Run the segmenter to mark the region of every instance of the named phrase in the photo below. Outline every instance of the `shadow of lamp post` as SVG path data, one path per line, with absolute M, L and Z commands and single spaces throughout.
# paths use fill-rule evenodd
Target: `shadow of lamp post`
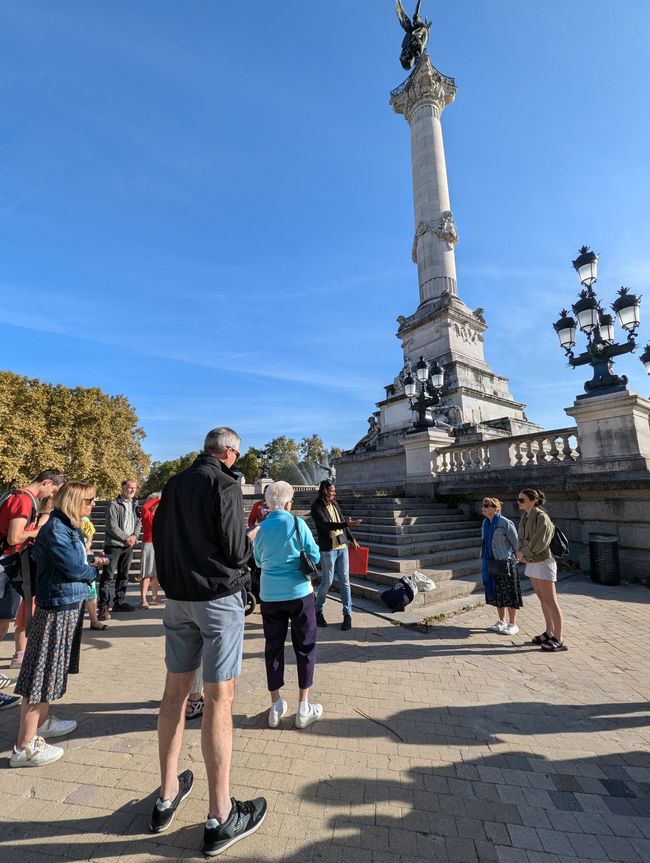
M 635 350 L 637 330 L 640 323 L 640 299 L 626 287 L 619 288 L 617 300 L 611 306 L 627 336 L 625 343 L 617 343 L 613 317 L 602 308 L 593 288 L 596 281 L 599 256 L 584 245 L 578 256 L 572 263 L 583 288 L 576 303 L 572 307 L 575 319 L 565 309 L 560 313 L 560 317 L 553 325 L 571 366 L 591 365 L 593 369 L 593 378 L 584 384 L 585 394 L 577 397 L 582 399 L 594 396 L 624 391 L 628 382 L 627 376 L 614 374 L 612 358 Z M 577 356 L 572 352 L 576 342 L 576 327 L 587 336 L 587 349 Z M 650 375 L 650 343 L 640 358 L 646 370 Z
M 444 370 L 436 359 L 429 365 L 422 355 L 415 367 L 415 378 L 409 362 L 406 370 L 406 374 L 403 380 L 405 393 L 409 401 L 411 409 L 416 416 L 412 431 L 418 431 L 435 426 L 435 417 L 433 408 L 439 404 L 441 400 L 440 396 L 444 385 Z

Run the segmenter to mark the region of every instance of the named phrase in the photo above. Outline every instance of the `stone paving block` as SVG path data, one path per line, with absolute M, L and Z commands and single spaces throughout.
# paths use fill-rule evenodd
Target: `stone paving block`
M 606 853 L 607 858 L 613 861 L 625 861 L 625 863 L 643 863 L 643 858 L 640 857 L 635 849 L 634 841 L 623 837 L 607 836 L 603 836 L 598 839 Z
M 536 830 L 532 828 L 522 825 L 515 825 L 509 824 L 508 829 L 510 836 L 512 845 L 518 848 L 535 850 L 540 851 L 544 850 L 541 842 Z

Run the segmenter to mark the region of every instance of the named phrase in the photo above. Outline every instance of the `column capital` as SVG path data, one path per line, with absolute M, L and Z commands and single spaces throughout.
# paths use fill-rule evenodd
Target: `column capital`
M 436 117 L 440 117 L 445 107 L 454 101 L 457 88 L 453 79 L 442 74 L 434 67 L 426 52 L 404 83 L 390 93 L 390 103 L 396 113 L 404 115 L 406 119 L 410 124 L 414 110 L 422 104 L 427 104 L 433 107 Z

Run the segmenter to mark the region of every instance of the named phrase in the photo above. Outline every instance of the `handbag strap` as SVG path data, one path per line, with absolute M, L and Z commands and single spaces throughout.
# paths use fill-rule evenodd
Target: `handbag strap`
M 304 547 L 300 533 L 298 518 L 295 514 L 294 517 L 294 523 L 298 541 L 300 552 L 304 552 Z

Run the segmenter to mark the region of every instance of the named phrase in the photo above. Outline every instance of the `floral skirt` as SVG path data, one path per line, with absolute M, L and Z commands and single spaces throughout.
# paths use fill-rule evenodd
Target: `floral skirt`
M 514 561 L 509 561 L 508 574 L 500 575 L 495 576 L 495 606 L 498 608 L 507 608 L 518 609 L 523 607 L 523 602 L 520 583 L 520 579 L 518 567 Z
M 85 602 L 80 607 L 60 611 L 37 608 L 30 629 L 25 653 L 14 694 L 21 695 L 30 703 L 47 703 L 60 699 L 66 691 L 68 674 L 78 673 Z

